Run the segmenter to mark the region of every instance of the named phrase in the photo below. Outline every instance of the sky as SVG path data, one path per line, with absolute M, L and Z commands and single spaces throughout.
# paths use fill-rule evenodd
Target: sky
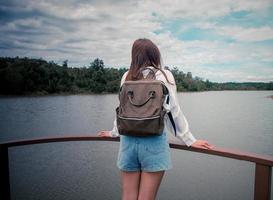
M 0 56 L 40 58 L 62 64 L 64 60 L 68 60 L 69 67 L 89 66 L 96 57 L 102 59 L 107 67 L 129 67 L 131 48 L 134 41 L 139 38 L 147 38 L 152 40 L 159 48 L 162 55 L 163 66 L 175 67 L 185 72 L 191 72 L 195 76 L 217 82 L 264 82 L 273 81 L 273 0 L 158 0 L 154 1 L 142 0 L 138 1 L 122 0 L 41 0 L 0 0 Z

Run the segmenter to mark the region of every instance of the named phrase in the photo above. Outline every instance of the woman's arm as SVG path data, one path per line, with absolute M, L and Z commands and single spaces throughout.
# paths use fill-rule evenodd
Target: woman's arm
M 171 72 L 167 70 L 164 70 L 171 83 L 175 83 L 173 85 L 167 82 L 165 82 L 166 85 L 169 91 L 169 96 L 170 100 L 169 105 L 164 105 L 172 114 L 176 127 L 176 137 L 183 141 L 187 146 L 191 146 L 201 148 L 212 148 L 214 147 L 207 142 L 208 141 L 201 140 L 197 140 L 190 131 L 188 122 L 180 107 L 177 96 L 177 91 L 176 87 L 175 80 Z M 170 131 L 175 135 L 172 125 L 168 119 L 166 126 L 166 128 Z
M 119 137 L 119 134 L 116 123 L 116 116 L 114 120 L 114 125 L 112 130 L 111 131 L 103 130 L 98 132 L 97 135 L 101 137 Z
M 113 123 L 113 129 L 111 131 L 103 130 L 98 132 L 97 135 L 101 137 L 119 137 L 119 133 L 117 128 L 116 119 L 116 115 Z M 123 75 L 121 81 L 120 86 L 123 84 L 127 75 L 128 71 L 126 71 Z

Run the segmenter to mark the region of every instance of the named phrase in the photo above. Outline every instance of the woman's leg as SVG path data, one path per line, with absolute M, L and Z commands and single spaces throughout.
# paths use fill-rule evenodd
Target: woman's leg
M 157 172 L 143 172 L 142 171 L 140 180 L 141 178 L 139 189 L 138 200 L 154 200 L 156 197 L 157 192 L 159 187 L 165 171 L 159 171 Z
M 139 191 L 140 177 L 140 172 L 131 172 L 121 171 L 122 181 L 122 200 L 137 200 L 138 195 Z

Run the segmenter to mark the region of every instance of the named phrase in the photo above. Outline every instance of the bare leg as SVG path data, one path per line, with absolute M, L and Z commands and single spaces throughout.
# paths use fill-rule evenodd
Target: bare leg
M 159 171 L 157 172 L 142 172 L 141 175 L 140 187 L 139 191 L 138 200 L 154 200 L 156 197 L 157 192 L 159 187 L 165 171 Z
M 122 200 L 137 200 L 139 190 L 140 178 L 141 172 L 131 172 L 121 171 L 122 181 Z

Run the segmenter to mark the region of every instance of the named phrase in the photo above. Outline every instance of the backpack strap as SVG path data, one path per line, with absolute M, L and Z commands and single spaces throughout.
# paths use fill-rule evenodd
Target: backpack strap
M 157 70 L 154 66 L 153 68 L 148 67 L 144 67 L 141 71 L 143 71 L 147 69 L 149 70 L 149 72 L 147 76 L 146 75 L 145 79 L 156 79 L 156 73 L 158 69 Z
M 176 126 L 171 112 L 169 112 L 167 113 L 169 118 L 174 130 L 175 134 L 175 137 L 177 133 L 176 129 Z M 169 104 L 169 94 L 167 97 L 166 103 Z

